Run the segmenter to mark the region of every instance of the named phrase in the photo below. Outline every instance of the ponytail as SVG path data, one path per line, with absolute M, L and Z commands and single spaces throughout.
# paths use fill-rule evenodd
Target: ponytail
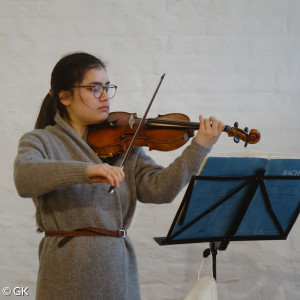
M 54 125 L 55 123 L 54 119 L 57 109 L 56 105 L 55 100 L 50 94 L 50 92 L 49 92 L 44 99 L 42 103 L 40 111 L 35 124 L 35 129 L 43 129 L 47 126 L 50 125 Z

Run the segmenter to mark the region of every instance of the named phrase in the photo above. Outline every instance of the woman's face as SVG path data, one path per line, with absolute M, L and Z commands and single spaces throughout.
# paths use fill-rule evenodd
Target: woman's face
M 87 71 L 82 81 L 77 85 L 76 83 L 74 90 L 73 95 L 69 94 L 67 97 L 62 96 L 61 101 L 66 107 L 70 119 L 65 119 L 70 123 L 72 127 L 85 126 L 92 124 L 100 123 L 107 119 L 110 109 L 110 102 L 107 94 L 104 91 L 99 99 L 96 98 L 91 87 L 81 87 L 84 86 L 93 86 L 96 84 L 100 84 L 103 86 L 107 86 L 110 82 L 106 70 L 103 68 L 94 68 Z

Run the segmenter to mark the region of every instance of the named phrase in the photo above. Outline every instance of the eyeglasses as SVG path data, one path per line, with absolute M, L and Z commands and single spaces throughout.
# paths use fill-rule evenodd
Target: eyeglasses
M 117 88 L 117 86 L 115 85 L 108 85 L 104 86 L 101 84 L 93 84 L 95 85 L 79 86 L 73 86 L 73 88 L 86 88 L 93 92 L 94 96 L 96 99 L 100 99 L 104 92 L 106 93 L 109 99 L 112 99 L 115 95 Z

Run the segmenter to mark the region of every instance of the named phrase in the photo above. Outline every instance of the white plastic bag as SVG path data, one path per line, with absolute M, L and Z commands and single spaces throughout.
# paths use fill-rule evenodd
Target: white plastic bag
M 217 291 L 217 287 L 215 279 L 211 276 L 202 276 L 198 281 L 192 288 L 185 298 L 183 299 L 186 300 L 218 300 Z
M 192 288 L 184 299 L 185 300 L 218 300 L 217 289 L 217 285 L 215 280 L 213 276 L 204 276 L 200 277 L 200 275 L 204 262 L 205 258 L 203 258 L 200 267 L 198 274 L 198 280 L 197 282 Z M 211 257 L 212 259 L 212 255 L 210 255 Z

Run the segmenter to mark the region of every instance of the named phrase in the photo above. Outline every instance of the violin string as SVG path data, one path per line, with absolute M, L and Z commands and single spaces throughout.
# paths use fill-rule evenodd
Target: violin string
M 186 129 L 198 129 L 199 127 L 199 123 L 193 122 L 180 121 L 164 119 L 151 119 L 151 118 L 147 120 L 147 126 L 152 126 L 153 123 L 153 126 L 166 125 L 175 125 L 171 127 L 174 127 L 178 126 Z

